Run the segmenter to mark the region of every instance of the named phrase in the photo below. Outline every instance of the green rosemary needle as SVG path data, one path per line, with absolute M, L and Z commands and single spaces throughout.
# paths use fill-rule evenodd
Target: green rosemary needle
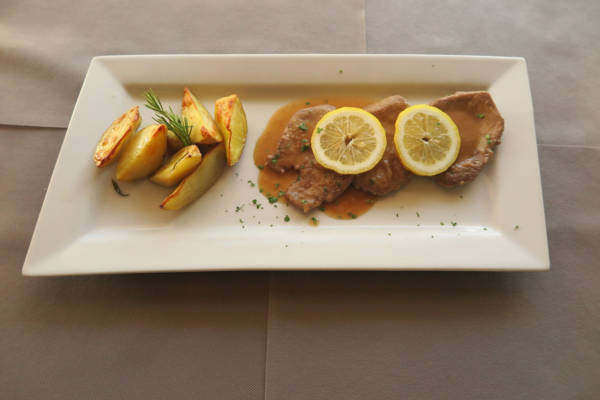
M 158 123 L 166 125 L 168 130 L 172 131 L 178 138 L 185 147 L 192 144 L 190 137 L 192 127 L 188 122 L 186 118 L 176 115 L 170 107 L 168 111 L 165 110 L 159 98 L 153 92 L 151 88 L 143 94 L 144 95 L 146 102 L 145 106 L 157 114 L 152 118 Z

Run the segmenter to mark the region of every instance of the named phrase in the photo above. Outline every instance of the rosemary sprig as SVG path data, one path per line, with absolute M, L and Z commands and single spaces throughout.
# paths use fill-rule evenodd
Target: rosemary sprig
M 123 193 L 118 184 L 114 179 L 111 179 L 113 188 L 117 194 L 123 197 L 125 197 L 129 196 L 129 194 Z
M 177 136 L 184 146 L 187 146 L 192 144 L 190 137 L 192 127 L 188 122 L 186 118 L 176 115 L 170 107 L 168 111 L 165 110 L 159 98 L 153 93 L 152 89 L 150 89 L 144 93 L 146 101 L 145 106 L 157 114 L 152 118 L 158 123 L 166 125 L 168 130 L 172 131 Z

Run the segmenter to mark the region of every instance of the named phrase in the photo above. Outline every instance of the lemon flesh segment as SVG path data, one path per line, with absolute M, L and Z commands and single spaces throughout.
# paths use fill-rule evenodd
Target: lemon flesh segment
M 384 128 L 375 116 L 362 109 L 351 107 L 343 107 L 325 114 L 316 125 L 311 137 L 311 147 L 316 160 L 321 165 L 342 174 L 358 174 L 372 169 L 382 158 L 386 147 L 386 137 Z
M 432 176 L 444 172 L 455 162 L 460 150 L 461 142 L 459 131 L 455 124 L 449 116 L 438 108 L 426 105 L 417 105 L 408 108 L 401 112 L 396 120 L 394 142 L 399 157 L 403 165 L 413 173 L 423 176 Z

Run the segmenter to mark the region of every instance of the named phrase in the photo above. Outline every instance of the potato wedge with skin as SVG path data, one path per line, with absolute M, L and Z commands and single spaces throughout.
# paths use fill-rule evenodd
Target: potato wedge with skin
M 178 210 L 190 204 L 202 196 L 218 179 L 226 167 L 226 159 L 224 145 L 219 144 L 204 155 L 201 163 L 191 174 L 187 176 L 167 198 L 165 198 L 160 207 L 167 210 Z
M 160 167 L 166 152 L 167 142 L 167 130 L 166 125 L 148 125 L 134 135 L 127 144 L 119 161 L 117 166 L 116 175 L 117 180 L 126 181 L 130 181 L 146 177 Z
M 190 145 L 181 149 L 168 160 L 150 179 L 154 183 L 167 187 L 174 186 L 187 176 L 201 163 L 202 155 L 200 151 L 196 145 Z
M 141 122 L 141 118 L 138 106 L 134 106 L 114 121 L 108 129 L 103 134 L 97 145 L 93 159 L 96 167 L 104 167 L 108 165 L 115 159 L 122 149 L 129 136 L 137 130 Z
M 174 153 L 178 151 L 182 148 L 183 148 L 183 144 L 182 143 L 175 133 L 169 130 L 167 132 L 167 144 L 168 150 L 170 153 Z
M 185 117 L 190 125 L 192 125 L 191 137 L 192 143 L 203 144 L 210 144 L 219 143 L 223 141 L 222 135 L 212 117 L 203 105 L 198 102 L 194 95 L 190 92 L 188 88 L 185 88 L 182 103 L 182 117 Z
M 246 116 L 241 102 L 236 94 L 218 99 L 215 103 L 215 120 L 223 135 L 228 165 L 232 166 L 238 162 L 241 156 L 246 141 L 247 129 L 248 131 Z

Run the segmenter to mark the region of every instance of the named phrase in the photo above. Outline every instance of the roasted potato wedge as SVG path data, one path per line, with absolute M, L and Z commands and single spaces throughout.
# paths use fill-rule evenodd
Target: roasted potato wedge
M 108 129 L 103 134 L 97 145 L 93 158 L 94 162 L 97 167 L 104 167 L 108 165 L 115 159 L 122 149 L 129 136 L 137 130 L 141 122 L 141 118 L 138 106 L 134 106 L 114 121 Z
M 169 130 L 167 132 L 167 146 L 168 150 L 170 153 L 174 153 L 178 151 L 182 148 L 183 148 L 183 145 L 179 138 L 177 137 L 175 133 Z
M 146 177 L 159 168 L 166 152 L 167 144 L 167 129 L 165 125 L 157 125 L 149 125 L 134 135 L 132 139 L 127 144 L 117 166 L 116 175 L 117 179 L 123 181 L 130 181 Z
M 202 155 L 200 151 L 196 145 L 190 145 L 181 149 L 168 160 L 150 179 L 153 182 L 162 186 L 168 187 L 173 186 L 178 183 L 189 174 L 201 163 Z
M 225 146 L 227 161 L 228 165 L 232 166 L 238 162 L 241 156 L 245 144 L 247 132 L 247 122 L 245 113 L 241 102 L 236 94 L 218 99 L 215 103 L 215 120 L 223 135 Z
M 223 144 L 219 144 L 204 155 L 200 165 L 178 185 L 176 189 L 163 201 L 160 207 L 167 210 L 178 210 L 188 205 L 202 196 L 217 180 L 225 168 L 226 164 L 225 148 Z
M 208 144 L 219 143 L 223 141 L 222 135 L 210 114 L 203 105 L 198 102 L 194 95 L 190 92 L 188 88 L 185 88 L 182 103 L 182 116 L 185 117 L 192 126 L 191 137 L 192 142 L 199 144 Z

